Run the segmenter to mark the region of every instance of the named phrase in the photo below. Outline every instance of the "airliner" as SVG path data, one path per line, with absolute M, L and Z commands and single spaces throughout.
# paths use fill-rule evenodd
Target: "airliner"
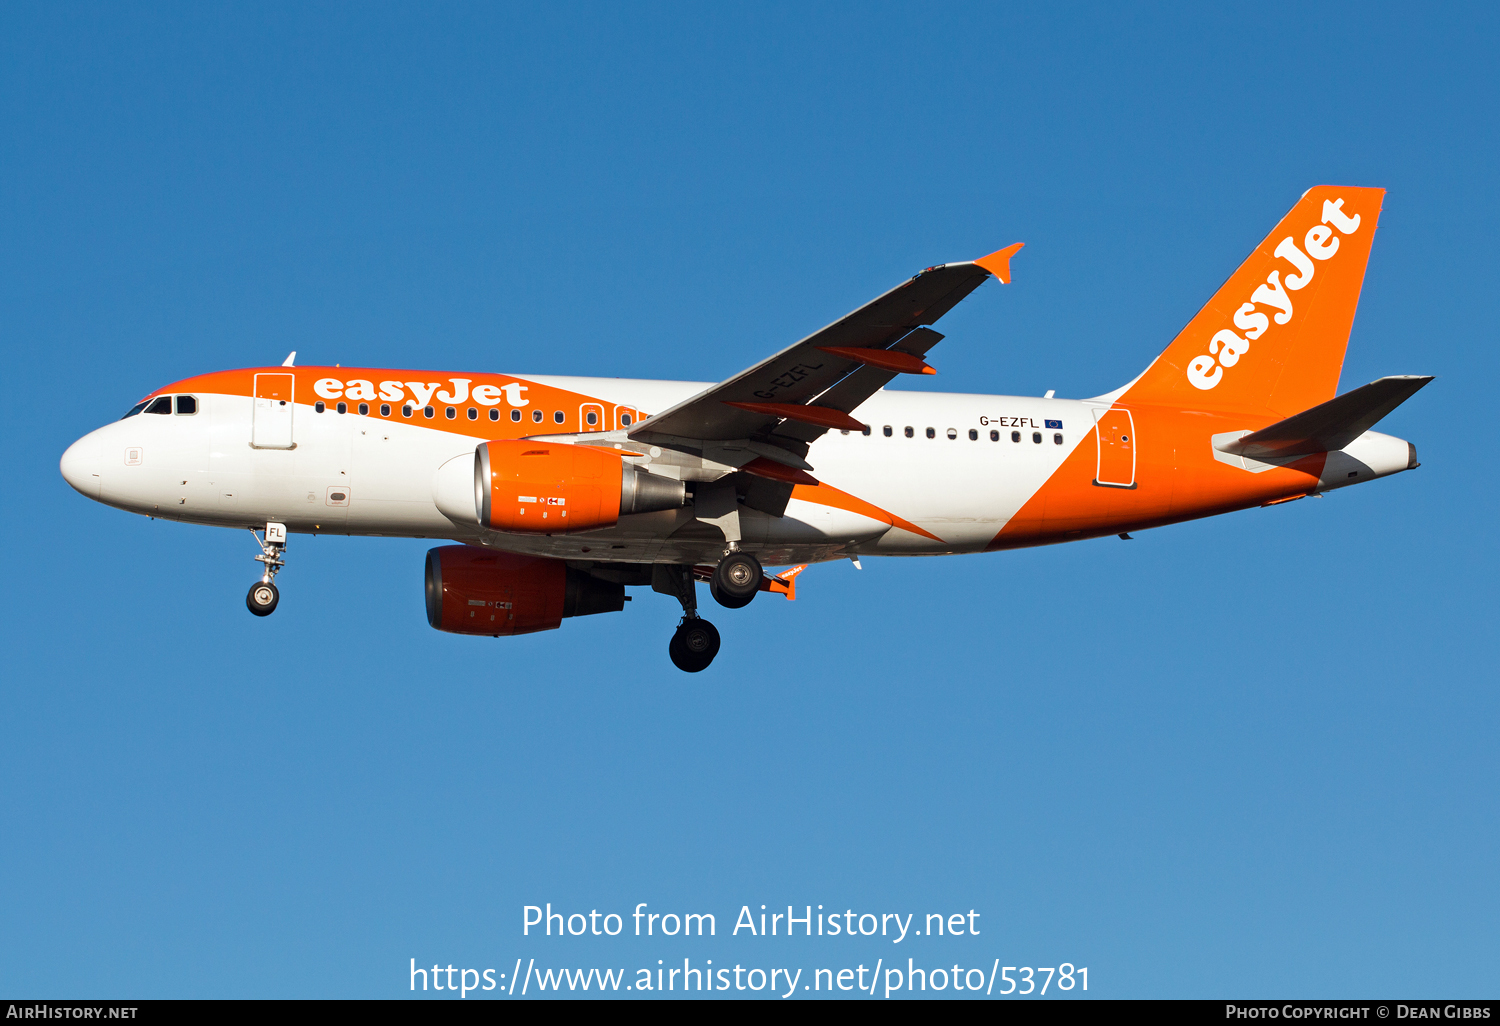
M 89 498 L 139 515 L 252 531 L 263 570 L 245 600 L 251 613 L 266 617 L 277 607 L 289 535 L 316 533 L 442 539 L 426 556 L 425 597 L 429 625 L 444 632 L 499 637 L 559 628 L 563 619 L 622 610 L 630 587 L 675 597 L 683 616 L 667 647 L 672 663 L 688 673 L 706 669 L 721 647 L 718 632 L 698 611 L 696 583 L 727 609 L 742 608 L 763 592 L 795 599 L 798 574 L 808 565 L 831 560 L 980 553 L 1117 535 L 1252 507 L 1276 505 L 1417 467 L 1415 446 L 1371 428 L 1432 378 L 1392 375 L 1337 395 L 1339 377 L 1384 196 L 1383 189 L 1321 186 L 1309 190 L 1151 364 L 1133 381 L 1105 395 L 1082 399 L 901 391 L 885 387 L 900 375 L 935 373 L 926 356 L 943 337 L 930 326 L 992 276 L 1007 285 L 1018 243 L 972 261 L 934 265 L 792 346 L 719 383 L 295 365 L 295 352 L 281 365 L 206 373 L 165 385 L 65 450 L 59 469 L 69 485 Z

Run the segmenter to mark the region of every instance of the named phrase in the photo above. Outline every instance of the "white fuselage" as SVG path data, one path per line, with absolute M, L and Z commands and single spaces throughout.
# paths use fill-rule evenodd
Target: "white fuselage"
M 251 527 L 278 520 L 294 532 L 480 540 L 481 530 L 452 522 L 433 501 L 433 475 L 449 459 L 471 457 L 475 446 L 489 438 L 481 420 L 470 435 L 428 429 L 420 418 L 405 421 L 296 406 L 293 426 L 295 449 L 251 447 L 252 398 L 200 393 L 197 414 L 190 416 L 140 414 L 93 431 L 69 449 L 62 466 L 69 481 L 93 499 L 136 513 L 207 525 Z M 819 478 L 919 525 L 943 540 L 938 543 L 855 512 L 793 499 L 782 519 L 746 510 L 741 521 L 744 543 L 794 562 L 833 558 L 854 549 L 869 554 L 931 554 L 981 550 L 1092 429 L 1094 403 L 1018 397 L 880 391 L 859 412 L 873 429 L 870 435 L 832 431 L 813 443 L 808 458 Z M 594 559 L 670 561 L 695 557 L 703 539 L 672 543 L 673 519 L 691 520 L 687 511 L 628 517 L 612 530 L 569 536 L 506 536 L 505 548 L 551 555 L 574 555 L 587 548 Z M 664 409 L 708 387 L 703 383 L 618 379 L 538 377 L 529 379 L 645 409 Z M 1046 420 L 1062 420 L 1062 431 L 1042 428 Z
M 62 471 L 75 488 L 98 501 L 136 513 L 199 524 L 255 528 L 276 520 L 293 532 L 451 539 L 543 555 L 606 561 L 685 562 L 716 558 L 724 539 L 694 519 L 691 508 L 626 517 L 610 529 L 570 535 L 500 534 L 443 514 L 434 498 L 439 469 L 455 459 L 471 462 L 475 447 L 492 437 L 481 419 L 471 432 L 431 429 L 422 418 L 364 416 L 298 403 L 290 414 L 294 448 L 257 448 L 251 444 L 254 399 L 242 395 L 199 393 L 195 415 L 138 414 L 105 426 L 80 439 L 62 458 Z M 857 510 L 792 498 L 782 518 L 747 509 L 741 512 L 742 543 L 769 564 L 817 561 L 857 554 L 916 555 L 983 551 L 1079 445 L 1092 439 L 1096 417 L 1111 401 L 881 390 L 857 411 L 871 433 L 831 431 L 813 443 L 807 457 L 818 478 L 935 536 L 928 538 Z M 705 389 L 706 383 L 543 376 L 526 380 L 645 410 L 663 410 Z M 1407 467 L 1406 444 L 1371 431 L 1358 443 L 1360 461 L 1381 476 Z

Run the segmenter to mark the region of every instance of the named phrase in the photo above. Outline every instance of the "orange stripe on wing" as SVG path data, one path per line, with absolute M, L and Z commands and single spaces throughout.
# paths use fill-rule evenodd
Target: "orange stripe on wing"
M 887 523 L 941 543 L 941 538 L 912 523 L 881 508 L 825 483 L 820 483 L 816 486 L 798 485 L 793 487 L 792 498 L 853 512 Z

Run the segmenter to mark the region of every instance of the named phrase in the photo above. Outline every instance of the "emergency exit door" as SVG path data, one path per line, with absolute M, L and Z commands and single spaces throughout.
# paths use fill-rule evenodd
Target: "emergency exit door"
M 580 405 L 580 430 L 585 432 L 606 430 L 604 407 L 600 404 L 592 403 Z
M 1096 411 L 1097 465 L 1093 484 L 1108 487 L 1135 488 L 1137 440 L 1130 411 L 1122 409 L 1111 409 L 1104 411 Z
M 252 422 L 252 446 L 258 448 L 293 449 L 294 375 L 278 373 L 255 374 Z

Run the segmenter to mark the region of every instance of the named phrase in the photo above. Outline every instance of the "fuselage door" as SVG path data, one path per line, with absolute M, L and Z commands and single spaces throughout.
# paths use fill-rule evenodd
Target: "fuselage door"
M 264 373 L 254 375 L 254 400 L 251 445 L 257 448 L 290 449 L 295 447 L 293 439 L 294 375 L 279 373 Z
M 580 406 L 580 430 L 585 432 L 596 431 L 606 430 L 604 407 L 600 404 L 594 403 L 587 403 Z
M 1093 484 L 1110 487 L 1135 488 L 1137 440 L 1130 411 L 1116 408 L 1102 411 L 1095 411 L 1097 443 L 1097 468 Z

